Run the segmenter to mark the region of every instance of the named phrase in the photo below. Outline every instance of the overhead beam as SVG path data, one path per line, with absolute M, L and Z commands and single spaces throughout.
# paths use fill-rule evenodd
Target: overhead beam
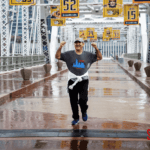
M 102 5 L 103 7 L 103 2 L 98 2 L 100 3 L 80 3 L 80 6 L 91 5 Z M 60 5 L 60 3 L 53 3 L 51 4 L 35 4 L 38 6 L 47 6 L 56 5 Z M 132 4 L 132 2 L 125 2 L 122 4 Z
M 94 10 L 94 9 L 95 8 L 90 5 L 86 5 L 89 9 Z

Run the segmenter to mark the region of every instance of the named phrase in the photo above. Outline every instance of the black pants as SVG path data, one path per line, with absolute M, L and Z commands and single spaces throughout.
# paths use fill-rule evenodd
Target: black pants
M 70 98 L 70 102 L 72 110 L 73 113 L 72 118 L 77 119 L 79 119 L 79 114 L 78 103 L 80 106 L 82 114 L 86 113 L 86 112 L 88 108 L 87 102 L 88 100 L 88 87 L 89 81 L 88 79 L 77 83 L 71 91 L 69 88 L 68 89 L 68 90 Z M 68 88 L 71 85 L 75 82 L 71 80 L 69 80 L 68 83 Z M 78 97 L 78 93 L 79 95 L 79 100 Z

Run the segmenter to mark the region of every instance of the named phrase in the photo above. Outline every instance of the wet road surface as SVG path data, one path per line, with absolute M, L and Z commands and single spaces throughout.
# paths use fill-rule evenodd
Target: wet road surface
M 18 99 L 14 99 L 10 102 L 0 106 L 0 129 L 4 130 L 7 129 L 11 130 L 16 129 L 83 129 L 87 129 L 87 131 L 91 129 L 106 130 L 145 130 L 150 129 L 150 123 L 149 119 L 150 113 L 150 98 L 148 94 L 134 81 L 115 63 L 108 59 L 97 62 L 99 63 L 94 63 L 89 70 L 89 75 L 90 79 L 89 81 L 88 106 L 89 104 L 88 114 L 89 118 L 87 122 L 83 122 L 81 116 L 81 111 L 80 114 L 80 120 L 79 124 L 73 127 L 71 124 L 72 118 L 72 114 L 69 100 L 69 96 L 66 90 L 67 84 L 67 72 L 61 75 L 52 80 L 50 80 L 43 85 L 38 87 L 29 93 Z M 96 149 L 131 149 L 133 150 L 139 147 L 144 150 L 149 149 L 150 145 L 148 141 L 123 141 L 103 139 L 99 140 L 89 139 L 87 138 L 82 141 L 82 140 L 71 138 L 66 139 L 57 139 L 53 141 L 52 139 L 45 140 L 41 143 L 40 140 L 17 140 L 9 141 L 1 140 L 1 144 L 3 144 L 4 148 L 14 145 L 14 149 L 22 149 L 27 147 L 31 149 L 35 148 L 39 149 L 35 146 L 38 145 L 42 149 L 50 149 L 50 145 L 54 145 L 54 149 L 69 149 L 73 143 L 77 150 L 77 147 L 82 150 L 81 145 L 85 145 L 83 149 L 87 150 Z M 18 147 L 13 143 L 17 142 Z M 24 146 L 21 147 L 22 143 Z M 24 144 L 29 143 L 31 144 Z

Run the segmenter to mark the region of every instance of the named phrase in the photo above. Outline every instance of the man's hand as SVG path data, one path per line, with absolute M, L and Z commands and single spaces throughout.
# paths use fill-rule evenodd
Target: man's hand
M 92 44 L 91 42 L 92 47 L 94 47 L 96 51 L 97 59 L 97 60 L 101 60 L 102 59 L 102 55 L 98 48 L 97 49 L 97 45 L 94 41 Z
M 97 48 L 97 44 L 94 42 L 91 43 L 92 47 Z
M 60 43 L 60 48 L 62 48 L 66 43 L 67 42 L 63 41 Z
M 62 47 L 67 43 L 64 41 L 63 40 L 60 44 L 60 46 L 57 51 L 55 57 L 56 59 L 60 59 L 61 55 L 61 51 Z

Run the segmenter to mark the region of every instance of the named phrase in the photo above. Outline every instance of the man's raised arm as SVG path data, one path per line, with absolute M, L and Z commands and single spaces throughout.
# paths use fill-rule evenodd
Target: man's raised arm
M 97 44 L 93 42 L 93 43 L 90 44 L 95 48 L 97 57 L 97 60 L 102 60 L 102 55 L 98 48 L 97 49 Z
M 62 47 L 67 43 L 64 41 L 63 40 L 60 44 L 60 46 L 57 51 L 55 57 L 56 59 L 60 59 L 61 57 L 61 51 Z

